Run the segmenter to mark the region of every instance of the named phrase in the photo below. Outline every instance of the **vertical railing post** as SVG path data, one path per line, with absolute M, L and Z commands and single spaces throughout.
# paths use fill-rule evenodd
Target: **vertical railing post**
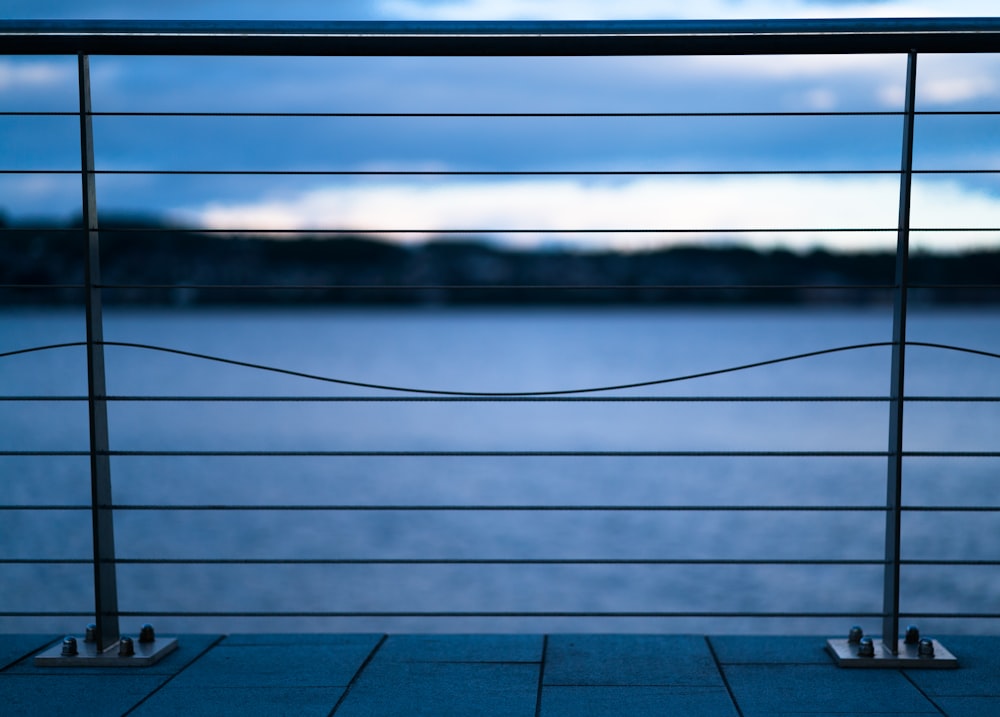
M 827 648 L 838 665 L 846 667 L 893 668 L 911 667 L 945 669 L 958 667 L 958 659 L 936 640 L 920 637 L 919 630 L 907 628 L 905 639 L 900 640 L 900 585 L 903 466 L 903 429 L 905 390 L 905 357 L 906 349 L 909 245 L 915 116 L 917 50 L 908 52 L 900 177 L 894 292 L 893 331 L 889 401 L 890 410 L 889 419 L 885 527 L 882 628 L 880 650 L 871 637 L 864 637 L 861 627 L 852 628 L 847 639 L 832 639 L 827 641 Z
M 86 242 L 85 281 L 86 289 L 86 333 L 90 443 L 91 505 L 92 510 L 96 640 L 99 653 L 120 641 L 114 537 L 104 357 L 100 267 L 100 252 L 90 88 L 89 57 L 81 53 L 78 57 L 79 86 L 83 232 Z
M 885 545 L 885 563 L 882 638 L 884 647 L 893 654 L 898 654 L 899 628 L 899 600 L 903 458 L 904 380 L 906 337 L 908 268 L 915 104 L 917 53 L 912 51 L 908 54 L 899 197 L 899 207 L 895 279 L 889 420 Z

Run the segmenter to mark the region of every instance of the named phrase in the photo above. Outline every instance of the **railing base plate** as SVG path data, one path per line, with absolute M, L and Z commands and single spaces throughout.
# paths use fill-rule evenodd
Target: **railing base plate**
M 78 653 L 74 655 L 63 655 L 63 646 L 61 642 L 34 657 L 34 665 L 45 667 L 147 667 L 155 664 L 172 652 L 178 647 L 177 639 L 157 637 L 153 642 L 134 642 L 134 654 L 130 656 L 120 656 L 118 642 L 102 652 L 98 652 L 96 643 L 86 642 L 81 638 L 78 639 Z
M 958 659 L 936 640 L 932 640 L 934 651 L 933 656 L 922 656 L 918 654 L 918 644 L 907 644 L 901 638 L 898 643 L 898 654 L 893 654 L 878 640 L 874 641 L 875 655 L 867 657 L 859 656 L 859 642 L 852 643 L 845 639 L 828 639 L 827 650 L 832 656 L 838 666 L 846 668 L 867 668 L 871 669 L 888 668 L 947 669 L 958 668 Z

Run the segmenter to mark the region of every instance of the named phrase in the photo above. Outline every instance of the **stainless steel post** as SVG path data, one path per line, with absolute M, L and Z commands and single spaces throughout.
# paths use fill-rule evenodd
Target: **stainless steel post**
M 100 267 L 100 253 L 90 89 L 89 57 L 81 53 L 78 57 L 79 81 L 83 231 L 87 244 L 85 268 L 86 300 L 86 330 L 92 509 L 96 639 L 98 652 L 104 651 L 120 640 L 117 593 L 110 464 L 104 357 Z
M 900 181 L 898 226 L 891 368 L 886 514 L 884 591 L 882 637 L 884 647 L 893 654 L 898 654 L 900 557 L 903 458 L 904 383 L 909 243 L 917 53 L 911 50 L 908 56 Z

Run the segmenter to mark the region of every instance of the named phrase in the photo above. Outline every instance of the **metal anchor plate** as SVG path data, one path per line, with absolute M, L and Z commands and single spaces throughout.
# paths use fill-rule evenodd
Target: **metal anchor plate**
M 933 648 L 933 655 L 919 655 L 919 644 L 907 644 L 902 638 L 898 642 L 898 654 L 894 654 L 883 645 L 881 640 L 874 640 L 874 656 L 859 656 L 860 642 L 851 642 L 847 639 L 828 639 L 826 647 L 838 666 L 846 668 L 904 668 L 927 669 L 953 669 L 959 666 L 958 659 L 936 640 L 932 640 Z
M 149 642 L 134 641 L 134 654 L 126 656 L 119 655 L 119 642 L 101 652 L 97 650 L 96 642 L 87 642 L 82 637 L 77 639 L 77 655 L 63 655 L 63 640 L 33 658 L 35 666 L 58 667 L 144 667 L 154 665 L 176 649 L 178 645 L 177 639 L 159 637 Z

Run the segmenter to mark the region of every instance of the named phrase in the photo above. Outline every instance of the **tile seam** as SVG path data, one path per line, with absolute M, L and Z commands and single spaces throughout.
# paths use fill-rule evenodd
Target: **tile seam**
M 937 710 L 940 715 L 947 717 L 947 714 L 941 706 L 929 695 L 927 693 L 905 670 L 900 670 L 900 672 L 903 676 L 928 702 L 931 705 Z
M 388 634 L 382 634 L 381 638 L 375 646 L 370 652 L 351 678 L 340 697 L 330 712 L 328 717 L 333 717 L 343 704 L 362 674 L 388 639 Z
M 744 714 L 734 693 L 724 669 L 719 659 L 714 646 L 709 636 L 705 635 L 704 639 L 713 660 L 726 692 L 730 699 L 738 717 L 744 717 Z
M 547 633 L 543 638 L 539 667 L 539 674 L 536 697 L 535 717 L 541 717 L 543 698 L 545 670 L 547 658 L 549 636 Z
M 38 648 L 32 648 L 27 652 L 16 658 L 12 661 L 0 668 L 0 674 L 1 674 L 7 671 L 33 655 L 46 648 L 55 644 L 60 638 L 57 636 L 50 639 Z
M 134 705 L 123 713 L 122 717 L 124 717 L 135 712 L 140 706 L 144 704 L 160 691 L 168 684 L 195 664 L 210 651 L 216 647 L 225 639 L 226 635 L 219 635 L 217 638 L 204 648 L 201 652 L 175 673 L 169 676 L 154 689 Z

